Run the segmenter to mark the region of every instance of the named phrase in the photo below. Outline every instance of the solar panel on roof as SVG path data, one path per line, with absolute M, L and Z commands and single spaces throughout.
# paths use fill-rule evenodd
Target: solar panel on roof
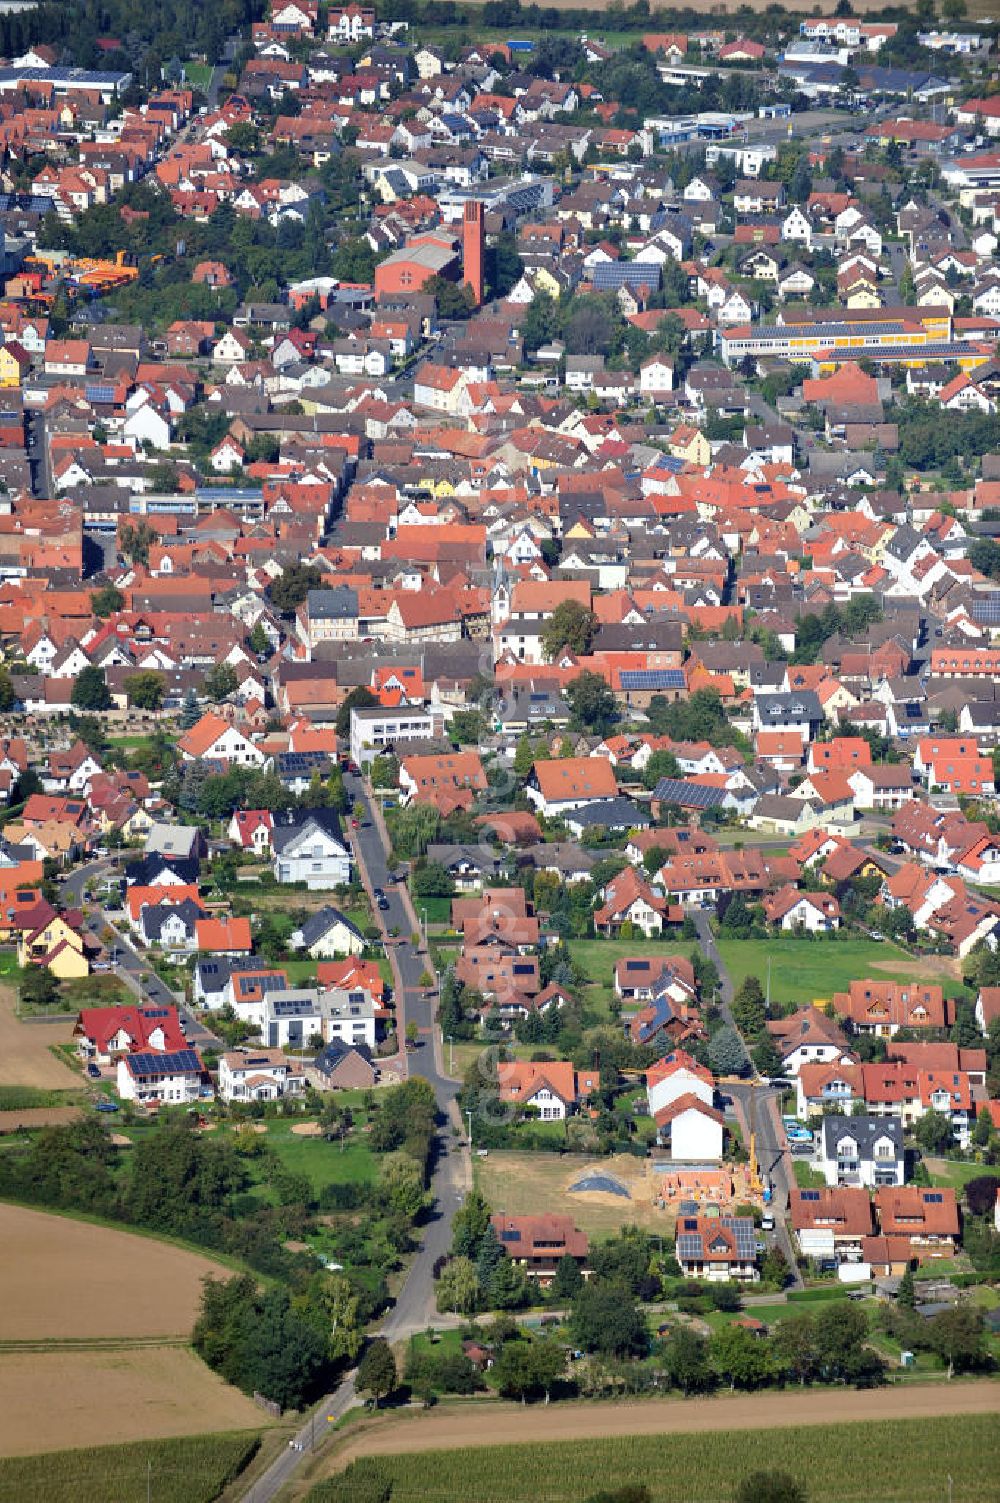
M 654 669 L 652 670 L 622 670 L 620 677 L 622 690 L 628 690 L 684 689 L 686 681 L 683 669 Z
M 716 807 L 722 803 L 725 797 L 725 790 L 717 787 L 688 783 L 683 780 L 666 778 L 660 780 L 653 791 L 653 798 L 659 802 L 678 803 L 689 807 L 702 809 Z
M 86 400 L 92 403 L 113 403 L 115 393 L 114 385 L 102 384 L 85 385 L 85 394 Z
M 128 1056 L 129 1065 L 133 1074 L 142 1075 L 175 1074 L 201 1070 L 201 1064 L 195 1049 L 186 1049 L 177 1051 L 164 1053 L 136 1053 Z

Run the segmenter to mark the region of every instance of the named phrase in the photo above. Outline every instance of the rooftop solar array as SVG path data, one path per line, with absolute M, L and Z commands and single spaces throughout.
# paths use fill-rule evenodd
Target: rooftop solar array
M 623 690 L 683 689 L 686 684 L 685 675 L 682 669 L 650 669 L 648 670 L 623 670 L 620 675 L 621 686 Z
M 678 779 L 664 778 L 659 781 L 653 791 L 652 797 L 655 801 L 681 804 L 689 807 L 705 809 L 719 806 L 725 799 L 725 790 L 718 787 L 694 784 Z
M 130 1070 L 134 1075 L 147 1076 L 177 1074 L 201 1070 L 202 1066 L 195 1049 L 185 1049 L 177 1051 L 164 1053 L 135 1053 L 127 1056 Z

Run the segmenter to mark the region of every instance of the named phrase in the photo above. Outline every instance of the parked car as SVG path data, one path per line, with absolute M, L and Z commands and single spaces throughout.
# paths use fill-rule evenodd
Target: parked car
M 117 1113 L 119 1109 L 118 1103 L 105 1098 L 94 1103 L 94 1109 L 104 1113 Z
M 86 1068 L 87 1075 L 92 1079 L 98 1080 L 101 1079 L 101 1071 L 98 1065 L 92 1062 L 89 1062 Z

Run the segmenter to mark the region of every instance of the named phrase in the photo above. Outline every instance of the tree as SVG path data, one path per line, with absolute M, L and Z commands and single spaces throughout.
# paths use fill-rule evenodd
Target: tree
M 6 713 L 14 708 L 16 701 L 16 696 L 10 672 L 6 667 L 0 666 L 0 713 Z
M 744 1327 L 729 1324 L 713 1332 L 709 1345 L 709 1355 L 712 1367 L 721 1378 L 729 1382 L 731 1387 L 752 1388 L 765 1385 L 774 1374 L 768 1344 Z
M 208 699 L 216 703 L 223 701 L 235 692 L 238 686 L 238 677 L 232 665 L 225 663 L 217 663 L 207 670 L 203 679 L 203 690 Z
M 378 698 L 370 689 L 363 685 L 358 685 L 347 694 L 338 711 L 335 723 L 336 734 L 342 740 L 346 740 L 350 733 L 351 709 L 375 708 L 380 702 Z
M 74 683 L 70 701 L 75 708 L 90 712 L 105 710 L 111 707 L 112 701 L 103 670 L 93 665 L 89 665 L 81 670 Z
M 316 566 L 310 566 L 300 562 L 294 562 L 286 567 L 278 578 L 271 583 L 269 591 L 272 604 L 283 615 L 291 615 L 306 598 L 309 590 L 321 588 L 323 580 L 323 570 Z
M 650 756 L 642 770 L 642 780 L 645 787 L 649 790 L 654 789 L 660 780 L 666 778 L 675 779 L 681 777 L 681 770 L 674 754 L 668 750 L 664 749 L 655 752 Z M 664 861 L 667 855 L 664 851 Z
M 664 1368 L 670 1384 L 686 1394 L 701 1392 L 710 1387 L 713 1379 L 708 1360 L 708 1342 L 689 1326 L 681 1326 L 674 1331 L 666 1347 L 664 1355 Z
M 411 887 L 413 895 L 421 898 L 436 897 L 449 897 L 454 893 L 455 887 L 453 878 L 444 866 L 436 862 L 426 862 L 416 868 L 412 874 Z
M 179 717 L 179 725 L 182 730 L 191 729 L 201 717 L 201 711 L 196 693 L 193 688 L 189 688 L 186 692 L 182 702 Z
M 46 965 L 29 966 L 20 983 L 19 993 L 21 1002 L 36 1007 L 46 1007 L 54 1005 L 59 999 L 60 993 L 58 982 Z
M 452 1224 L 452 1257 L 475 1258 L 490 1221 L 491 1209 L 479 1191 L 472 1190 L 467 1194 L 462 1206 L 455 1214 Z
M 102 619 L 106 619 L 123 608 L 125 601 L 123 593 L 114 585 L 109 583 L 91 594 L 91 606 L 94 614 Z
M 597 618 L 589 608 L 572 599 L 561 601 L 552 613 L 542 633 L 541 644 L 545 657 L 551 662 L 564 647 L 577 656 L 585 656 L 590 653 L 597 627 Z
M 249 648 L 258 658 L 266 655 L 270 650 L 271 643 L 266 631 L 259 620 L 253 627 L 247 639 L 247 644 Z
M 984 1326 L 982 1309 L 962 1302 L 932 1318 L 928 1333 L 934 1348 L 948 1364 L 948 1378 L 951 1379 L 956 1371 L 961 1372 L 977 1367 L 984 1359 Z
M 468 1257 L 460 1256 L 451 1258 L 440 1274 L 437 1285 L 436 1303 L 439 1311 L 469 1314 L 475 1310 L 479 1295 L 479 1283 L 475 1265 Z
M 745 1068 L 745 1054 L 743 1045 L 738 1034 L 734 1029 L 724 1026 L 713 1035 L 708 1046 L 709 1060 L 714 1071 L 720 1075 L 739 1073 Z
M 489 1301 L 494 1309 L 501 1310 L 517 1309 L 529 1302 L 529 1282 L 525 1269 L 504 1255 L 494 1268 L 489 1287 Z
M 897 1292 L 897 1303 L 901 1308 L 914 1310 L 916 1302 L 913 1269 L 908 1266 L 900 1281 Z
M 154 711 L 159 710 L 162 705 L 165 689 L 165 679 L 161 673 L 151 670 L 145 670 L 127 677 L 124 682 L 130 703 L 139 708 Z
M 971 1215 L 978 1216 L 992 1216 L 997 1194 L 1000 1189 L 1000 1177 L 995 1174 L 983 1174 L 969 1180 L 965 1188 L 966 1204 Z
M 633 1298 L 619 1286 L 593 1281 L 584 1286 L 574 1303 L 572 1313 L 572 1326 L 575 1337 L 584 1350 L 620 1358 L 644 1354 L 648 1343 L 648 1333 L 645 1321 Z
M 574 721 L 580 728 L 603 736 L 607 735 L 620 718 L 619 708 L 613 692 L 603 676 L 589 671 L 584 671 L 575 677 L 565 688 L 564 697 L 570 709 Z
M 469 318 L 476 308 L 474 293 L 467 283 L 459 284 L 436 274 L 423 284 L 422 291 L 434 297 L 439 317 L 444 320 L 459 320 Z
M 379 1177 L 380 1186 L 394 1208 L 412 1222 L 426 1207 L 428 1198 L 425 1190 L 420 1166 L 410 1154 L 402 1151 L 395 1151 L 387 1155 L 381 1162 Z
M 575 1299 L 583 1285 L 583 1277 L 577 1261 L 569 1254 L 564 1254 L 557 1265 L 548 1291 L 554 1303 L 569 1302 Z
M 784 1069 L 784 1061 L 775 1043 L 770 1034 L 765 1031 L 758 1036 L 751 1049 L 751 1056 L 755 1067 L 760 1074 L 766 1076 L 780 1076 Z
M 941 1154 L 953 1145 L 954 1139 L 952 1122 L 950 1116 L 931 1108 L 914 1125 L 914 1135 L 921 1148 L 931 1154 Z
M 523 1402 L 533 1394 L 544 1393 L 547 1402 L 552 1388 L 565 1371 L 565 1354 L 555 1342 L 541 1339 L 528 1342 L 516 1341 L 505 1342 L 493 1369 L 493 1376 L 500 1392 L 504 1397 L 520 1398 Z
M 775 1470 L 753 1472 L 742 1479 L 735 1495 L 734 1503 L 807 1503 L 807 1495 L 803 1487 L 787 1472 Z
M 757 977 L 747 975 L 735 993 L 732 1004 L 732 1014 L 737 1027 L 745 1037 L 755 1038 L 764 1028 L 766 1017 L 764 992 Z M 729 906 L 733 906 L 734 899 Z
M 377 1409 L 381 1397 L 387 1396 L 395 1389 L 397 1382 L 397 1371 L 394 1357 L 388 1343 L 383 1338 L 377 1337 L 367 1347 L 358 1366 L 356 1385 L 359 1391 L 371 1393 Z
M 119 546 L 124 557 L 134 563 L 139 563 L 148 566 L 150 547 L 159 540 L 158 535 L 146 521 L 142 520 L 136 525 L 125 523 L 120 527 L 118 535 Z
M 818 1370 L 818 1350 L 814 1318 L 807 1314 L 780 1320 L 774 1338 L 775 1353 L 791 1377 L 803 1385 L 814 1378 Z

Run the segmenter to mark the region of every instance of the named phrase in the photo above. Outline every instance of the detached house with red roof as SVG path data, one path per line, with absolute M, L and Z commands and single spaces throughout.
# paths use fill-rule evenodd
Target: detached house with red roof
M 542 1121 L 562 1121 L 600 1086 L 600 1074 L 594 1070 L 577 1072 L 570 1061 L 531 1062 L 516 1060 L 498 1065 L 498 1087 L 501 1101 L 515 1103 L 522 1108 L 533 1108 Z
M 788 884 L 778 892 L 764 901 L 764 915 L 768 922 L 778 925 L 784 931 L 803 930 L 808 933 L 828 933 L 840 928 L 841 918 L 839 903 L 833 895 L 825 892 L 803 892 Z
M 646 1075 L 649 1110 L 657 1126 L 659 1143 L 670 1148 L 671 1159 L 692 1162 L 719 1162 L 723 1155 L 724 1117 L 714 1106 L 714 1078 L 709 1071 L 684 1050 L 675 1050 L 648 1069 Z
M 604 757 L 575 757 L 535 762 L 525 789 L 528 799 L 547 817 L 557 817 L 599 800 L 609 800 L 617 797 L 618 787 L 614 771 L 609 762 Z
M 206 759 L 237 766 L 263 767 L 268 760 L 262 751 L 234 726 L 214 712 L 208 712 L 188 731 L 179 738 L 177 744 L 184 762 Z
M 604 889 L 602 906 L 594 912 L 594 925 L 598 933 L 614 937 L 621 933 L 623 925 L 630 924 L 633 930 L 638 930 L 648 939 L 663 932 L 667 903 L 666 898 L 655 893 L 634 867 L 630 866 L 623 869 Z
M 151 1006 L 126 1006 L 83 1009 L 78 1015 L 73 1034 L 77 1049 L 82 1058 L 100 1065 L 109 1065 L 120 1055 L 132 1052 L 153 1051 L 166 1052 L 186 1048 L 176 1006 Z
M 572 1258 L 586 1275 L 586 1264 L 589 1252 L 588 1236 L 577 1228 L 571 1217 L 555 1214 L 512 1216 L 501 1213 L 490 1218 L 500 1244 L 511 1261 L 523 1268 L 528 1277 L 543 1288 L 551 1283 L 561 1260 L 567 1256 Z

